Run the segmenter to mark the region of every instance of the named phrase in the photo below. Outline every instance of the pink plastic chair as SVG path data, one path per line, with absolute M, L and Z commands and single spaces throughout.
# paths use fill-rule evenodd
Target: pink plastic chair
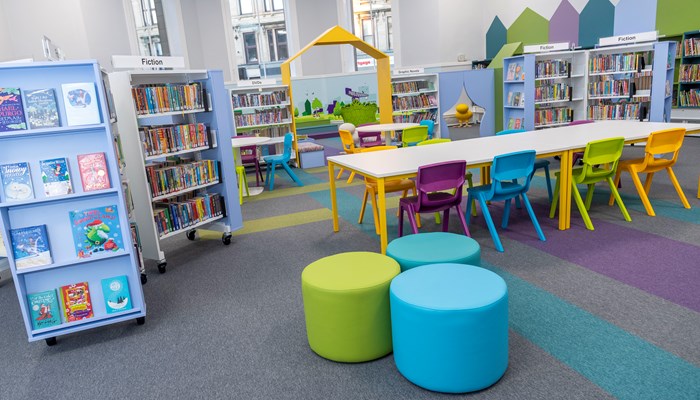
M 400 238 L 403 233 L 403 220 L 404 210 L 407 214 L 414 234 L 418 233 L 415 213 L 431 213 L 443 211 L 443 232 L 447 232 L 449 223 L 449 210 L 454 207 L 462 225 L 465 235 L 470 236 L 465 217 L 461 209 L 462 192 L 465 179 L 466 161 L 449 161 L 419 167 L 416 179 L 416 187 L 418 194 L 400 199 L 399 207 L 400 211 L 398 223 L 398 233 Z
M 573 154 L 572 161 L 572 165 L 576 165 L 580 159 L 581 160 L 583 158 L 584 152 L 576 152 L 574 153 Z M 586 124 L 596 122 L 593 120 L 577 120 L 569 123 L 568 126 L 570 126 Z

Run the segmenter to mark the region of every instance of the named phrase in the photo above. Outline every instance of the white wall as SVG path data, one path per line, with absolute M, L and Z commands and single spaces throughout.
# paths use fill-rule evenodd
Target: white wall
M 7 21 L 8 14 L 4 11 L 4 3 L 0 1 L 0 62 L 12 60 L 16 59 L 12 47 L 12 40 L 11 33 L 8 28 Z
M 290 56 L 297 53 L 301 48 L 313 40 L 328 29 L 339 24 L 339 1 L 319 0 L 289 0 L 287 16 L 292 35 L 292 39 L 290 51 Z M 298 59 L 293 62 L 294 66 L 295 76 L 306 76 L 339 73 L 343 72 L 343 65 L 340 46 L 316 46 L 307 51 Z
M 101 66 L 111 72 L 111 55 L 132 55 L 132 48 L 126 18 L 132 18 L 131 14 L 127 16 L 122 1 L 114 0 L 106 1 L 80 0 L 87 38 L 88 50 L 88 57 L 97 59 Z
M 484 28 L 482 38 L 485 38 L 485 34 L 494 18 L 497 14 L 507 29 L 527 7 L 549 20 L 563 0 L 487 0 L 479 3 L 482 8 L 482 12 Z M 587 4 L 589 0 L 568 0 L 575 9 L 580 13 Z M 609 0 L 614 6 L 621 0 Z

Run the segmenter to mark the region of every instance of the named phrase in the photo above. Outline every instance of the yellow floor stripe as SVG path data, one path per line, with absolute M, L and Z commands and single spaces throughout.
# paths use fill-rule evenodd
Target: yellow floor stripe
M 233 236 L 238 236 L 248 234 L 267 231 L 289 227 L 302 225 L 315 222 L 331 220 L 333 214 L 330 210 L 323 208 L 278 216 L 244 221 L 243 228 L 237 231 L 233 232 Z M 201 239 L 210 239 L 221 240 L 221 232 L 198 230 L 199 235 Z
M 297 186 L 281 189 L 276 189 L 270 192 L 265 186 L 265 190 L 259 195 L 248 197 L 244 197 L 244 203 L 248 202 L 252 202 L 290 196 L 309 193 L 326 190 L 329 190 L 329 186 L 328 182 L 318 183 L 319 184 L 306 185 L 302 187 Z M 364 180 L 355 178 L 349 186 L 346 182 L 346 179 L 336 181 L 336 187 L 339 189 L 345 188 L 353 186 L 364 185 Z

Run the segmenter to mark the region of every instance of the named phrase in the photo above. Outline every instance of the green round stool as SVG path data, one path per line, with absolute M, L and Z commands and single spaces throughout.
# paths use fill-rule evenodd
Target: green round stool
M 480 266 L 480 246 L 477 241 L 464 235 L 445 232 L 431 232 L 406 235 L 393 240 L 387 245 L 386 254 L 397 261 L 400 265 L 402 271 L 429 264 L 448 263 L 465 264 L 469 265 Z
M 323 258 L 307 266 L 302 273 L 302 291 L 308 341 L 312 350 L 322 357 L 338 362 L 364 362 L 385 356 L 392 351 L 389 287 L 392 279 L 400 273 L 400 266 L 394 259 L 381 254 L 366 252 L 347 252 Z

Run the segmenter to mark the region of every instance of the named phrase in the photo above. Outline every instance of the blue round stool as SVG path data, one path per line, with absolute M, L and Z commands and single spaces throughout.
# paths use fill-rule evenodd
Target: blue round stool
M 483 268 L 459 264 L 434 264 L 415 268 L 396 276 L 390 286 L 391 317 L 394 358 L 399 372 L 411 382 L 428 390 L 451 393 L 462 393 L 480 390 L 490 386 L 502 377 L 508 365 L 508 311 L 506 283 L 500 276 Z
M 394 239 L 387 245 L 386 254 L 396 260 L 400 264 L 402 272 L 423 265 L 441 263 L 452 263 L 473 265 L 480 266 L 480 246 L 475 240 L 464 235 L 445 232 L 432 232 L 408 235 Z

